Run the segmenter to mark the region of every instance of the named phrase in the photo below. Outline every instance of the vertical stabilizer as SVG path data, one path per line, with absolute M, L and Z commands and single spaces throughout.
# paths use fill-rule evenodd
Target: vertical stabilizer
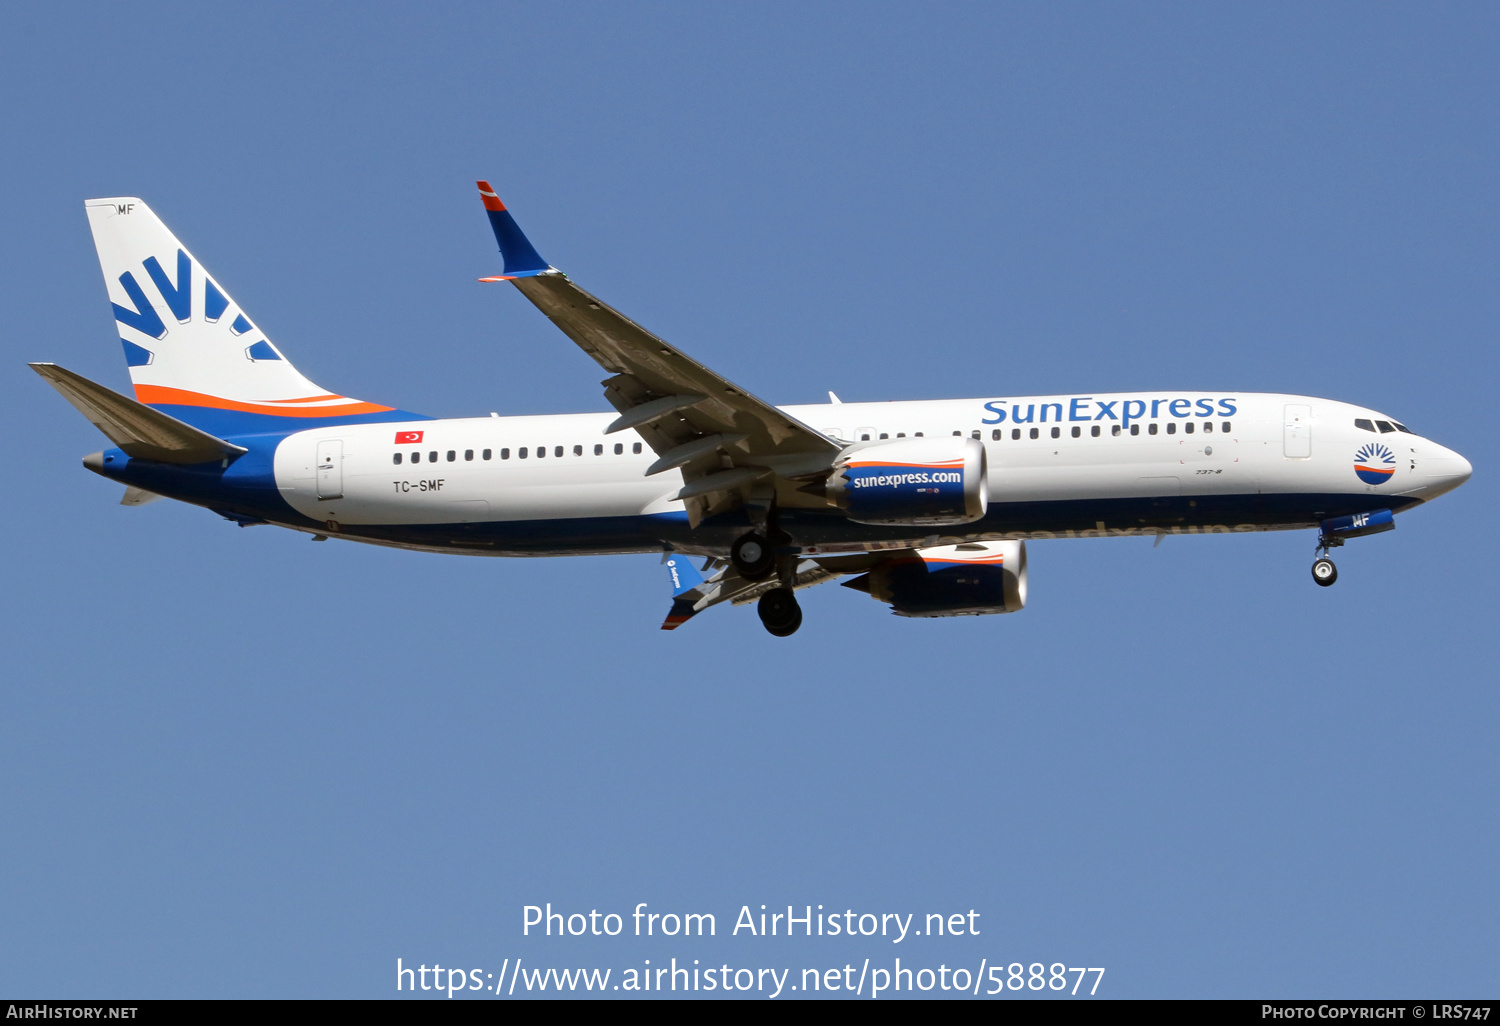
M 220 433 L 266 429 L 284 424 L 260 417 L 300 419 L 356 416 L 362 419 L 406 419 L 411 415 L 329 392 L 303 377 L 143 201 L 132 196 L 86 200 L 86 210 L 137 400 L 150 406 L 169 408 L 174 416 Z

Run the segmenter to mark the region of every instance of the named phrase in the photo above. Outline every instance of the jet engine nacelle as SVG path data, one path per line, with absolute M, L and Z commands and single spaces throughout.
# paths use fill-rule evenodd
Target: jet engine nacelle
M 891 604 L 894 614 L 910 617 L 932 617 L 993 614 L 1018 611 L 1024 607 L 1027 595 L 1027 561 L 1024 541 L 978 543 L 920 549 L 913 555 L 893 557 L 860 577 L 844 582 L 843 586 L 865 591 L 876 599 Z
M 825 494 L 829 503 L 843 510 L 854 522 L 876 525 L 954 525 L 970 523 L 983 517 L 987 508 L 987 467 L 984 447 L 977 439 L 956 437 L 902 439 L 860 447 L 841 454 L 826 482 Z

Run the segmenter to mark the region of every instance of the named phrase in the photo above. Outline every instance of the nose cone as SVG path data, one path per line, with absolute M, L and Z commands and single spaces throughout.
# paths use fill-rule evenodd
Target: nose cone
M 1457 488 L 1468 480 L 1472 474 L 1472 466 L 1468 460 L 1459 454 L 1443 447 L 1434 445 L 1432 453 L 1421 460 L 1427 481 L 1423 491 L 1423 497 L 1429 500 Z

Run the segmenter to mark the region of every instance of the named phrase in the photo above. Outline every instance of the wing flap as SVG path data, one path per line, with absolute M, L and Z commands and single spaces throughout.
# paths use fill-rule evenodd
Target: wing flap
M 687 401 L 678 414 L 684 420 L 719 433 L 746 433 L 753 450 L 767 455 L 809 452 L 836 454 L 839 447 L 825 436 L 703 366 L 582 289 L 559 273 L 516 279 L 513 284 L 561 330 L 609 372 L 629 377 L 641 387 L 635 396 L 606 385 L 612 401 L 625 415 L 637 407 L 675 396 Z

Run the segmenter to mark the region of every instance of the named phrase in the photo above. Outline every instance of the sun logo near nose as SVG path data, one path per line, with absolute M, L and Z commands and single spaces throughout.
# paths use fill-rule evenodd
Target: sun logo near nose
M 1396 461 L 1393 452 L 1382 444 L 1370 443 L 1362 446 L 1357 450 L 1354 460 L 1354 470 L 1359 479 L 1367 484 L 1378 485 L 1388 481 L 1394 474 Z

